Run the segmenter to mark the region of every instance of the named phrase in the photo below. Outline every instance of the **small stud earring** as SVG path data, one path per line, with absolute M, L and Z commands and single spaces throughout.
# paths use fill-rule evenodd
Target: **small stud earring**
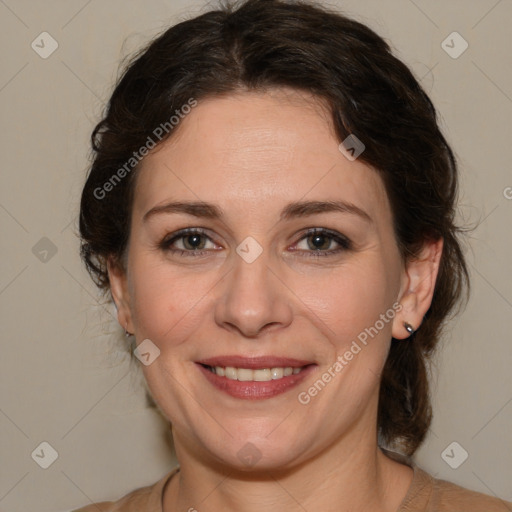
M 128 332 L 125 326 L 125 336 L 128 337 L 132 336 L 133 334 Z
M 403 323 L 404 327 L 410 335 L 414 334 L 415 330 L 414 329 L 409 323 L 405 322 Z

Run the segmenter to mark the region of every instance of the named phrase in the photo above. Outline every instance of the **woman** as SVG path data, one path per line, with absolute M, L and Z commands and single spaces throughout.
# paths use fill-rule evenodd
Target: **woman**
M 162 511 L 274 510 L 371 511 L 512 511 L 512 504 L 429 476 L 409 459 L 425 438 L 431 419 L 426 365 L 437 344 L 444 322 L 464 296 L 468 276 L 454 221 L 458 170 L 452 151 L 437 126 L 435 109 L 407 67 L 392 55 L 386 43 L 366 26 L 313 4 L 291 4 L 276 0 L 250 0 L 225 7 L 172 27 L 148 45 L 129 66 L 114 91 L 105 117 L 92 135 L 95 158 L 82 195 L 80 222 L 83 259 L 99 287 L 112 295 L 120 323 L 131 338 L 153 401 L 170 424 L 179 465 L 153 486 L 137 489 L 114 503 L 97 503 L 79 510 Z

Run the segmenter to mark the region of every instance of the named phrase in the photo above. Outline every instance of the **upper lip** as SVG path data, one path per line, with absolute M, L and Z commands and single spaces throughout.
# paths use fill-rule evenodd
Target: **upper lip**
M 225 356 L 219 356 L 201 360 L 196 362 L 199 364 L 215 367 L 215 366 L 254 369 L 281 367 L 293 367 L 291 368 L 301 367 L 312 364 L 312 361 L 308 361 L 285 357 L 268 356 L 248 357 L 233 355 L 227 355 Z

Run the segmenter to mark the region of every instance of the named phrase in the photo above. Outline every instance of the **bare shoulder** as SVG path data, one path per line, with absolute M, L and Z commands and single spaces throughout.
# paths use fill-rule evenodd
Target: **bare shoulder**
M 432 494 L 432 501 L 429 505 L 431 509 L 441 512 L 512 512 L 512 502 L 506 501 L 494 496 L 471 490 L 445 480 L 434 479 L 434 491 Z

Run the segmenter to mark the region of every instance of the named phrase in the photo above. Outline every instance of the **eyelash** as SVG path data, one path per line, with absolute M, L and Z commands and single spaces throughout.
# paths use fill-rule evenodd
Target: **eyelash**
M 295 251 L 305 253 L 306 257 L 316 258 L 334 256 L 343 251 L 352 250 L 352 244 L 349 239 L 338 233 L 324 228 L 313 228 L 306 231 L 297 243 L 311 236 L 320 234 L 325 236 L 331 240 L 336 242 L 341 246 L 337 249 L 325 251 L 319 250 L 303 251 L 305 250 L 297 250 Z M 188 257 L 193 256 L 204 256 L 208 251 L 173 249 L 170 247 L 176 241 L 191 235 L 202 235 L 212 241 L 210 237 L 207 235 L 206 231 L 200 228 L 187 228 L 174 233 L 171 238 L 167 237 L 160 242 L 159 247 L 162 251 L 176 254 Z

